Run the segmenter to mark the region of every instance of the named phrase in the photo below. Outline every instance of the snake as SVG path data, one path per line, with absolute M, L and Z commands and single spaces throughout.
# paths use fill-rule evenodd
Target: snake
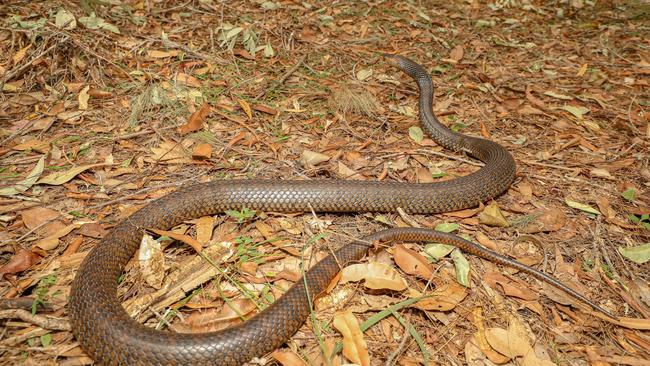
M 327 286 L 343 266 L 362 259 L 374 243 L 390 241 L 435 242 L 456 246 L 463 251 L 501 265 L 512 267 L 559 288 L 598 311 L 608 313 L 596 304 L 550 275 L 455 235 L 424 228 L 389 228 L 348 243 L 310 268 L 303 277 L 269 306 L 241 324 L 216 332 L 185 334 L 151 329 L 131 319 L 117 297 L 118 279 L 138 248 L 142 233 L 149 228 L 167 230 L 186 220 L 233 210 L 247 209 L 277 212 L 321 212 L 338 213 L 361 212 L 395 212 L 399 208 L 411 214 L 432 214 L 471 208 L 496 197 L 506 191 L 515 179 L 516 166 L 514 158 L 504 147 L 493 141 L 452 131 L 435 117 L 432 105 L 434 94 L 433 81 L 423 66 L 401 55 L 384 54 L 385 59 L 415 80 L 419 89 L 419 119 L 427 134 L 443 147 L 468 155 L 483 162 L 482 168 L 467 175 L 439 182 L 423 183 L 388 181 L 321 179 L 308 180 L 258 179 L 222 179 L 188 185 L 151 202 L 112 228 L 88 254 L 80 266 L 72 283 L 69 301 L 69 316 L 74 336 L 88 355 L 101 365 L 239 365 L 277 349 L 289 340 L 305 322 L 312 310 L 311 301 L 326 290 Z

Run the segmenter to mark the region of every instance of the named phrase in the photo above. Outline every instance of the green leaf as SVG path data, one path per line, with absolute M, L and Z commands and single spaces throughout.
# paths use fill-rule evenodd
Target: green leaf
M 631 188 L 629 188 L 627 189 L 621 193 L 621 196 L 625 199 L 629 201 L 634 201 L 636 197 L 636 193 L 635 189 Z
M 418 143 L 422 142 L 424 137 L 424 136 L 423 132 L 421 128 L 417 126 L 411 126 L 408 130 L 409 135 L 412 140 Z
M 460 250 L 456 249 L 451 252 L 451 257 L 454 261 L 457 280 L 459 283 L 466 287 L 469 287 L 469 263 Z
M 452 245 L 440 244 L 429 244 L 425 246 L 424 253 L 428 255 L 436 261 L 446 256 L 453 251 L 456 247 Z
M 435 230 L 438 231 L 442 232 L 449 233 L 453 232 L 459 229 L 459 224 L 453 223 L 441 223 L 437 225 L 436 224 Z
M 565 198 L 565 203 L 570 207 L 592 214 L 596 215 L 600 215 L 602 213 L 601 212 L 594 208 L 588 205 Z
M 0 196 L 8 196 L 13 195 L 24 192 L 34 185 L 41 175 L 44 168 L 45 156 L 42 156 L 39 160 L 34 168 L 24 180 L 17 182 L 14 186 L 10 187 L 6 187 L 0 188 Z
M 650 242 L 639 246 L 625 248 L 620 246 L 618 248 L 619 253 L 626 258 L 638 264 L 644 264 L 650 260 Z
M 50 333 L 47 333 L 40 336 L 41 345 L 44 347 L 48 347 L 51 344 L 52 338 Z
M 452 131 L 457 132 L 467 127 L 468 126 L 461 122 L 456 122 L 458 123 L 453 124 L 450 128 Z

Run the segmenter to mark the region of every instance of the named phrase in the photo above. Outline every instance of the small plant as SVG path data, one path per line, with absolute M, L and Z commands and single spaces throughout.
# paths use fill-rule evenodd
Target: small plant
M 226 210 L 225 213 L 238 221 L 236 222 L 240 224 L 251 218 L 255 216 L 256 212 L 257 211 L 251 210 L 247 209 L 249 208 L 244 207 L 241 211 L 233 210 Z
M 34 291 L 35 298 L 32 304 L 32 314 L 36 314 L 37 309 L 39 305 L 43 305 L 49 296 L 48 295 L 49 290 L 51 286 L 55 284 L 56 280 L 56 274 L 52 274 L 41 278 Z
M 259 37 L 253 29 L 237 26 L 227 23 L 225 23 L 217 30 L 220 31 L 219 40 L 221 41 L 220 46 L 223 47 L 227 45 L 227 49 L 232 51 L 238 42 L 254 57 L 255 53 L 262 50 L 265 57 L 272 57 L 276 54 L 269 42 L 264 45 L 258 46 Z

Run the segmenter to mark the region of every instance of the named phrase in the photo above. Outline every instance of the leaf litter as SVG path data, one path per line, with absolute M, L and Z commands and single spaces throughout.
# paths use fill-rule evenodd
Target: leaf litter
M 377 248 L 370 261 L 352 265 L 322 298 L 314 316 L 323 325 L 317 335 L 310 323 L 302 328 L 291 343 L 269 356 L 283 364 L 327 364 L 322 349 L 334 350 L 337 362 L 375 363 L 389 361 L 405 365 L 440 363 L 550 365 L 556 362 L 636 365 L 649 358 L 648 243 L 650 239 L 649 104 L 646 94 L 650 55 L 647 50 L 647 10 L 641 2 L 567 2 L 560 5 L 523 2 L 456 2 L 440 5 L 336 3 L 230 2 L 222 20 L 213 16 L 218 2 L 168 2 L 157 11 L 145 2 L 127 6 L 118 2 L 69 4 L 47 1 L 29 6 L 15 1 L 0 33 L 0 82 L 4 97 L 0 102 L 0 199 L 2 300 L 27 298 L 30 303 L 58 304 L 60 311 L 41 310 L 6 326 L 1 364 L 63 362 L 76 366 L 90 362 L 65 327 L 49 326 L 52 319 L 65 322 L 66 295 L 77 267 L 106 231 L 148 201 L 190 182 L 258 177 L 292 179 L 334 178 L 425 182 L 452 179 L 477 169 L 460 156 L 436 146 L 417 123 L 416 88 L 405 77 L 383 63 L 377 51 L 406 54 L 424 64 L 434 76 L 436 112 L 443 123 L 470 135 L 488 136 L 514 153 L 519 175 L 511 190 L 482 207 L 446 214 L 438 230 L 456 233 L 554 274 L 603 306 L 625 315 L 611 332 L 601 332 L 603 321 L 576 310 L 569 298 L 538 282 L 432 242 L 421 248 L 411 243 Z M 253 213 L 242 211 L 187 222 L 161 235 L 144 264 L 134 258 L 121 279 L 120 295 L 128 312 L 145 326 L 191 332 L 219 329 L 242 321 L 277 299 L 314 261 L 353 238 L 387 226 L 435 222 L 436 215 L 402 217 L 395 213 L 371 216 Z M 507 250 L 522 240 L 537 242 L 540 252 Z M 348 345 L 342 355 L 335 343 L 343 338 Z

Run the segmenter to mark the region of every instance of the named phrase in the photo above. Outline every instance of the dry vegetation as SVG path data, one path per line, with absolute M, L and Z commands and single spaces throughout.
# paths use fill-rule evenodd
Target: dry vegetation
M 432 74 L 437 88 L 435 108 L 442 121 L 458 131 L 495 140 L 512 152 L 518 164 L 518 176 L 511 189 L 484 208 L 442 215 L 370 214 L 347 215 L 232 212 L 186 223 L 173 231 L 197 238 L 206 252 L 225 247 L 227 278 L 200 260 L 192 246 L 164 237 L 156 242 L 166 248 L 155 263 L 130 262 L 118 294 L 143 323 L 171 331 L 196 332 L 222 328 L 240 321 L 226 302 L 248 315 L 267 305 L 300 275 L 300 264 L 350 240 L 385 227 L 415 225 L 448 229 L 553 274 L 626 321 L 622 325 L 606 321 L 537 281 L 469 255 L 469 289 L 456 285 L 455 266 L 463 268 L 457 254 L 427 263 L 433 274 L 429 281 L 408 272 L 403 263 L 427 257 L 435 247 L 389 245 L 371 257 L 404 278 L 409 288 L 427 294 L 434 288 L 454 300 L 447 311 L 422 310 L 427 306 L 402 306 L 375 319 L 379 311 L 416 295 L 406 290 L 367 289 L 362 282 L 341 283 L 317 303 L 314 317 L 280 351 L 257 361 L 271 365 L 324 364 L 319 340 L 327 349 L 342 338 L 333 319 L 357 319 L 370 327 L 363 333 L 372 365 L 469 364 L 650 365 L 650 297 L 648 257 L 650 238 L 650 123 L 649 116 L 650 30 L 647 1 L 352 1 L 87 0 L 30 2 L 14 0 L 0 6 L 0 275 L 0 364 L 79 365 L 91 363 L 69 331 L 66 296 L 80 262 L 110 228 L 149 201 L 190 183 L 220 179 L 262 177 L 304 179 L 375 179 L 428 182 L 468 174 L 476 164 L 435 145 L 417 127 L 417 91 L 412 81 L 382 61 L 381 52 L 401 53 L 423 64 Z M 185 279 L 189 292 L 157 291 L 163 284 Z M 158 303 L 146 300 L 151 293 L 160 294 Z M 346 363 L 340 352 L 331 364 Z M 194 268 L 179 276 L 178 268 Z

